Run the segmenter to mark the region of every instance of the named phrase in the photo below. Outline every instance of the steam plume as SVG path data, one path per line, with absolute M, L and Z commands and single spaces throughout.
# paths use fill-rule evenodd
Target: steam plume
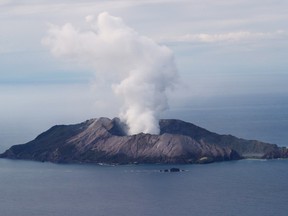
M 166 93 L 167 89 L 172 88 L 177 78 L 177 73 L 173 58 L 173 53 L 168 47 L 159 45 L 148 37 L 142 36 L 124 23 L 121 18 L 111 16 L 106 12 L 102 12 L 96 19 L 92 16 L 87 16 L 86 21 L 89 25 L 89 30 L 81 31 L 75 28 L 72 24 L 68 23 L 61 27 L 53 25 L 50 25 L 47 36 L 42 40 L 43 44 L 49 47 L 53 55 L 70 59 L 75 61 L 75 63 L 89 65 L 93 67 L 96 73 L 96 77 L 112 82 L 111 88 L 117 96 L 121 97 L 123 101 L 123 106 L 119 114 L 122 121 L 126 122 L 128 126 L 129 134 L 143 133 L 159 134 L 159 129 L 158 120 L 160 113 L 168 108 L 167 98 Z

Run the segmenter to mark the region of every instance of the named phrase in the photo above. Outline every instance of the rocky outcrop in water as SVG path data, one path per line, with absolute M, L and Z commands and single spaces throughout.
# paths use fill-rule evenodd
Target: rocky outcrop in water
M 123 130 L 120 121 L 116 118 L 112 119 L 102 118 L 89 120 L 79 124 L 71 125 L 58 125 L 41 134 L 33 140 L 25 144 L 19 145 L 15 145 L 0 155 L 3 158 L 35 160 L 40 161 L 47 161 L 59 163 L 102 163 L 117 164 L 140 163 L 209 163 L 217 161 L 235 160 L 243 158 L 281 158 L 288 157 L 288 152 L 286 148 L 281 148 L 276 145 L 255 141 L 240 139 L 230 135 L 219 135 L 199 127 L 190 123 L 178 120 L 160 120 L 160 135 L 154 135 L 141 133 L 139 134 L 127 136 Z

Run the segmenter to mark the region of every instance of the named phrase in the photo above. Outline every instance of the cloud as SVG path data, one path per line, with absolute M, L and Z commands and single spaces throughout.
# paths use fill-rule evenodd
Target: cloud
M 176 1 L 177 0 L 139 0 L 135 1 L 127 0 L 109 0 L 105 1 L 99 0 L 85 0 L 81 1 L 75 0 L 60 0 L 62 1 L 54 0 L 43 0 L 37 2 L 33 0 L 26 0 L 24 4 L 24 2 L 17 2 L 10 0 L 1 0 L 0 3 L 1 6 L 5 6 L 1 12 L 3 16 L 4 15 L 22 16 L 25 15 L 36 15 L 54 12 L 58 12 L 71 14 L 71 11 L 73 11 L 72 14 L 78 13 L 77 14 L 89 11 L 98 11 L 120 9 L 136 7 L 143 5 L 153 5 L 166 3 L 173 2 L 179 2 L 180 0 Z M 188 0 L 181 0 L 184 2 Z
M 142 36 L 125 24 L 121 18 L 111 16 L 106 12 L 102 12 L 96 19 L 92 16 L 86 16 L 86 20 L 90 25 L 89 31 L 81 31 L 75 28 L 72 24 L 68 23 L 62 26 L 50 25 L 47 36 L 42 40 L 43 44 L 50 48 L 51 53 L 55 56 L 61 58 L 69 59 L 85 67 L 90 66 L 95 70 L 96 78 L 105 80 L 109 83 L 112 83 L 111 87 L 116 96 L 122 98 L 123 104 L 120 118 L 127 123 L 129 130 L 129 134 L 134 134 L 142 132 L 155 134 L 159 133 L 159 127 L 158 122 L 159 116 L 168 106 L 166 91 L 174 86 L 177 79 L 177 73 L 172 52 L 168 47 L 159 45 L 148 37 Z
M 0 2 L 0 6 L 4 6 L 9 4 L 13 1 L 9 0 L 1 0 Z
M 286 31 L 278 30 L 280 31 L 272 32 L 254 32 L 244 31 L 232 32 L 217 34 L 207 34 L 203 33 L 197 34 L 187 34 L 180 36 L 173 37 L 167 38 L 162 38 L 161 41 L 166 42 L 172 42 L 205 43 L 217 43 L 221 42 L 223 43 L 232 42 L 238 43 L 236 42 L 251 41 L 275 39 L 283 39 L 288 38 L 288 34 Z

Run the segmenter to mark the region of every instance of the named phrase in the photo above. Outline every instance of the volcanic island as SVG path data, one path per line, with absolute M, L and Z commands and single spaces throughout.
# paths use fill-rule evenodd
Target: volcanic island
M 55 163 L 85 163 L 108 164 L 200 164 L 223 161 L 236 160 L 249 158 L 258 159 L 263 159 L 288 158 L 288 149 L 285 147 L 280 147 L 275 144 L 271 144 L 255 140 L 246 140 L 230 135 L 220 135 L 207 130 L 185 121 L 174 119 L 163 119 L 159 120 L 160 134 L 156 135 L 143 133 L 132 135 L 127 135 L 119 118 L 110 119 L 105 117 L 100 117 L 77 124 L 69 125 L 57 125 L 44 132 L 28 143 L 13 146 L 0 155 L 1 158 L 32 160 L 44 162 L 47 161 Z

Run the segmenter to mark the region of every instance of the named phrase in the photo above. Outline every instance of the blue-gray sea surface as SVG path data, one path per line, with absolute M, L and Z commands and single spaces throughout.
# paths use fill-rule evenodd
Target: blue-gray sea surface
M 225 215 L 268 216 L 287 216 L 288 210 L 288 189 L 287 185 L 288 173 L 288 160 L 247 160 L 217 163 L 205 165 L 182 165 L 176 166 L 187 171 L 175 173 L 168 173 L 160 172 L 161 169 L 170 168 L 170 166 L 158 165 L 107 166 L 91 165 L 59 165 L 55 164 L 25 161 L 17 161 L 2 159 L 0 163 L 0 215 L 7 216 L 74 216 L 91 215 L 148 216 L 175 216 L 206 215 L 221 216 Z

